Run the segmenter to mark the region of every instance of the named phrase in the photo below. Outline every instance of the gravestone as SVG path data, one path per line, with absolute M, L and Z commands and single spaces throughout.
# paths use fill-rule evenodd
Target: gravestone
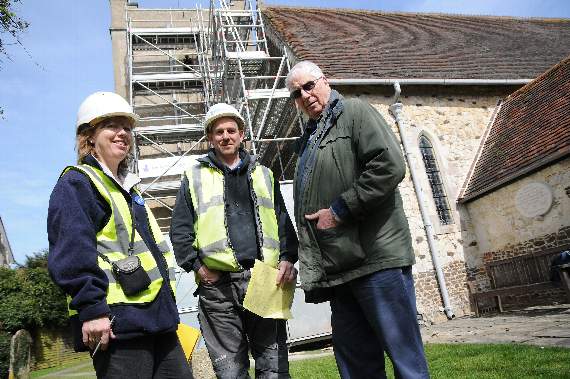
M 30 367 L 32 339 L 29 332 L 25 330 L 18 330 L 11 339 L 10 360 L 10 378 L 19 379 L 26 379 L 30 378 Z

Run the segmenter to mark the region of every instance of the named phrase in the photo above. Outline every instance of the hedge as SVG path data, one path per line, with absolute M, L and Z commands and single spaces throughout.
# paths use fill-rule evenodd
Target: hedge
M 11 335 L 21 328 L 32 332 L 42 327 L 55 328 L 67 325 L 67 307 L 65 295 L 51 280 L 45 264 L 47 255 L 45 251 L 36 254 L 27 260 L 26 266 L 15 269 L 0 267 L 0 298 L 2 302 L 0 309 L 0 378 L 6 377 L 8 373 Z

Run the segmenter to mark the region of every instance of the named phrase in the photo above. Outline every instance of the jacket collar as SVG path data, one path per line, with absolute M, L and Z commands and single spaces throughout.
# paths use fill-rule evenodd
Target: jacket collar
M 108 168 L 101 162 L 96 159 L 93 155 L 89 154 L 82 159 L 81 163 L 86 164 L 100 170 L 116 183 L 119 188 L 121 188 L 130 194 L 131 189 L 135 186 L 141 181 L 139 177 L 135 174 L 128 171 L 120 173 L 119 174 L 124 183 L 119 183 L 113 175 L 109 168 Z
M 232 171 L 223 163 L 219 160 L 215 153 L 215 151 L 212 147 L 208 152 L 206 156 L 201 157 L 196 160 L 200 163 L 217 169 L 224 173 Z M 256 156 L 250 154 L 242 148 L 240 146 L 239 152 L 239 156 L 242 162 L 233 170 L 237 170 L 240 174 L 247 170 L 251 168 L 255 165 L 257 158 Z
M 297 154 L 301 154 L 304 150 L 311 135 L 318 127 L 320 124 L 324 124 L 324 128 L 323 132 L 325 132 L 333 126 L 335 122 L 342 113 L 344 109 L 344 98 L 339 92 L 333 89 L 331 92 L 329 99 L 325 107 L 318 120 L 309 119 L 305 126 L 303 134 L 296 144 L 296 150 Z
M 319 123 L 324 122 L 327 129 L 331 127 L 338 118 L 344 109 L 344 98 L 335 90 L 331 90 L 329 100 L 320 118 Z

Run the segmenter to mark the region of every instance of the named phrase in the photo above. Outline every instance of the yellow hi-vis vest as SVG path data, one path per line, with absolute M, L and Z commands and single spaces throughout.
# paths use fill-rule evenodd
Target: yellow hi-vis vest
M 232 247 L 229 237 L 225 214 L 225 190 L 224 175 L 219 169 L 198 162 L 185 172 L 189 185 L 189 189 L 196 217 L 194 221 L 194 228 L 196 237 L 193 245 L 202 261 L 208 268 L 223 271 L 235 272 L 242 269 L 236 258 L 235 252 Z M 271 170 L 256 163 L 249 179 L 253 194 L 254 209 L 257 226 L 258 239 L 263 261 L 273 267 L 277 267 L 280 251 L 277 221 L 274 208 L 274 184 Z
M 101 195 L 110 206 L 112 212 L 108 222 L 96 235 L 98 253 L 107 257 L 111 262 L 126 258 L 129 253 L 128 249 L 133 229 L 130 208 L 122 192 L 111 179 L 100 170 L 88 165 L 78 165 L 65 168 L 62 175 L 71 170 L 76 170 L 86 175 Z M 132 255 L 138 256 L 142 266 L 152 280 L 148 288 L 133 296 L 126 296 L 112 273 L 112 266 L 99 256 L 98 265 L 107 276 L 109 284 L 106 299 L 108 305 L 140 304 L 152 302 L 156 297 L 162 285 L 163 280 L 156 262 L 151 252 L 135 228 L 134 244 Z M 174 258 L 148 205 L 144 203 L 148 220 L 152 234 L 166 262 L 171 289 L 175 294 L 175 281 Z M 78 312 L 68 307 L 70 316 Z M 72 298 L 68 297 L 68 305 Z

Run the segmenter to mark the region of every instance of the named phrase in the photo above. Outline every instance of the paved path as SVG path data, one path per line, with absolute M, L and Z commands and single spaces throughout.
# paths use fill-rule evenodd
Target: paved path
M 439 324 L 423 327 L 422 332 L 424 343 L 518 343 L 542 346 L 554 346 L 570 348 L 570 304 L 561 304 L 552 306 L 532 307 L 521 310 L 506 312 L 478 318 L 474 317 L 463 317 Z
M 89 361 L 80 363 L 69 368 L 47 374 L 39 377 L 42 378 L 95 378 L 95 372 L 94 372 L 92 363 L 89 359 Z

